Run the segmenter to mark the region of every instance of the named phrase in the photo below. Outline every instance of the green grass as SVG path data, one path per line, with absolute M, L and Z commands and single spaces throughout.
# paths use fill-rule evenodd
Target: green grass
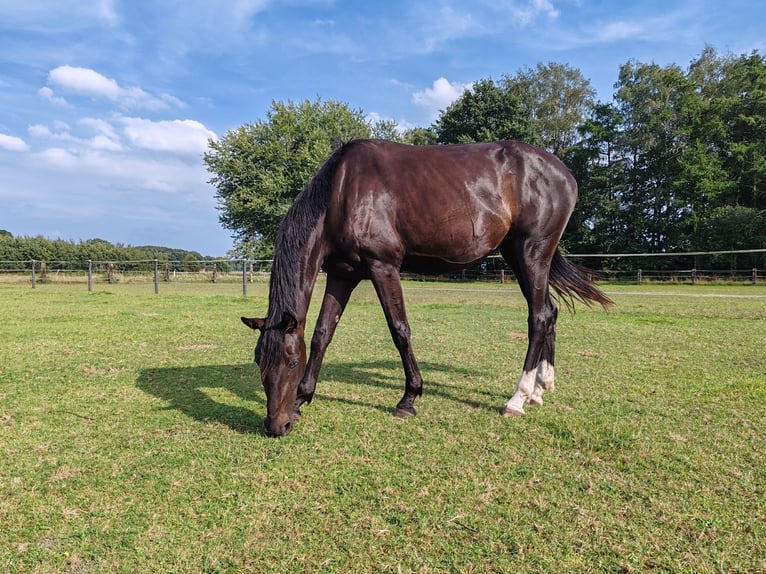
M 252 363 L 253 335 L 238 322 L 241 314 L 256 315 L 266 308 L 266 286 L 251 286 L 248 300 L 240 298 L 240 285 L 161 285 L 160 296 L 145 285 L 104 285 L 89 294 L 82 285 L 0 286 L 0 572 L 78 573 L 127 572 L 764 572 L 766 563 L 766 291 L 763 287 L 687 286 L 606 287 L 618 305 L 609 312 L 579 308 L 575 316 L 562 311 L 558 324 L 557 390 L 523 419 L 503 419 L 497 411 L 513 392 L 525 351 L 526 307 L 515 286 L 410 283 L 405 287 L 414 345 L 427 384 L 415 419 L 399 420 L 389 414 L 404 388 L 401 367 L 371 287 L 357 290 L 328 353 L 315 399 L 287 439 L 268 439 L 260 433 L 266 403 Z

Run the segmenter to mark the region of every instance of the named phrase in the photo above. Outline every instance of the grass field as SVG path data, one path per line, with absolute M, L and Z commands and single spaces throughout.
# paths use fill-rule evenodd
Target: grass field
M 371 287 L 361 287 L 354 296 L 327 356 L 315 399 L 287 439 L 268 439 L 260 433 L 266 402 L 251 359 L 254 337 L 238 320 L 266 310 L 266 286 L 253 286 L 245 301 L 238 285 L 163 285 L 159 296 L 144 285 L 103 285 L 90 294 L 80 285 L 0 285 L 0 571 L 49 573 L 384 572 L 765 572 L 766 556 L 766 287 L 683 286 L 605 287 L 618 305 L 608 312 L 583 308 L 559 316 L 556 392 L 522 419 L 503 419 L 497 411 L 513 392 L 525 351 L 526 306 L 515 286 L 410 283 L 405 287 L 414 345 L 427 383 L 415 419 L 399 420 L 389 414 L 404 388 L 401 367 Z

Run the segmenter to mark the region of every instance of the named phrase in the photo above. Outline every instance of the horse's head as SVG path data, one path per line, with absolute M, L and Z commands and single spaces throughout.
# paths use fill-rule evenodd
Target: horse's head
M 304 373 L 306 362 L 306 347 L 304 339 L 304 328 L 291 313 L 285 313 L 281 321 L 273 325 L 267 325 L 265 319 L 241 317 L 242 322 L 249 327 L 260 332 L 254 353 L 255 361 L 258 365 L 267 400 L 267 415 L 264 421 L 264 428 L 266 435 L 274 437 L 286 436 L 291 430 L 297 414 L 295 406 L 298 386 Z

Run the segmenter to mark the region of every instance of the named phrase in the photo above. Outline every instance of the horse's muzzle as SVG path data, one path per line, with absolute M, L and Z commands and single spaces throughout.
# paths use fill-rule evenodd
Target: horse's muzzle
M 264 432 L 268 437 L 275 438 L 283 437 L 290 433 L 293 427 L 293 420 L 289 419 L 283 422 L 277 422 L 276 424 L 269 418 L 264 419 Z

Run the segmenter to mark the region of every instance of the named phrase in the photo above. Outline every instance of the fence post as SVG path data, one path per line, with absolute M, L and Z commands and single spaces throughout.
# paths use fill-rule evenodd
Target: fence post
M 691 270 L 691 274 L 692 284 L 695 285 L 696 283 L 697 275 L 697 271 L 695 267 Z
M 32 289 L 36 289 L 36 262 L 33 258 L 31 261 L 32 266 L 32 270 L 31 283 Z
M 92 261 L 90 258 L 88 261 L 88 292 L 92 292 Z
M 752 270 L 752 281 L 753 285 L 757 284 L 758 272 L 757 268 L 754 267 Z
M 506 270 L 502 269 L 500 271 L 500 283 L 503 284 L 505 283 L 505 271 Z
M 637 284 L 640 285 L 642 284 L 642 269 L 639 268 L 637 272 Z
M 159 290 L 159 276 L 158 259 L 154 259 L 154 288 L 155 294 L 158 294 Z
M 245 259 L 242 263 L 242 289 L 243 297 L 247 297 L 247 260 Z

